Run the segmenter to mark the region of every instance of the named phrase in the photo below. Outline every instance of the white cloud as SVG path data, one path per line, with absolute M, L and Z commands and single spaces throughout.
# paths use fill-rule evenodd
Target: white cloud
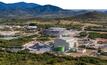
M 61 7 L 65 9 L 107 9 L 107 0 L 0 0 L 1 1 L 8 3 L 19 2 L 24 1 L 25 2 L 29 2 L 41 4 L 43 5 L 48 4 L 55 5 Z

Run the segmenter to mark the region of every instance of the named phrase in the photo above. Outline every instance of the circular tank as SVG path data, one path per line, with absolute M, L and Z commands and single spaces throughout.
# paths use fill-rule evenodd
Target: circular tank
M 58 47 L 54 49 L 57 51 L 64 52 L 64 49 L 66 48 L 62 47 Z

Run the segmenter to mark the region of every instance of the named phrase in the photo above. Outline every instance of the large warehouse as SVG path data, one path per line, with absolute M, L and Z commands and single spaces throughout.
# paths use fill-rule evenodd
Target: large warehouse
M 51 27 L 51 28 L 43 30 L 43 34 L 51 36 L 57 36 L 66 30 L 66 28 L 55 27 Z

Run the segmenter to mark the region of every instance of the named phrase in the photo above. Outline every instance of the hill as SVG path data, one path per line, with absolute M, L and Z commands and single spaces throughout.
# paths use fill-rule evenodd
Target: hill
M 15 3 L 7 3 L 9 4 L 1 2 L 0 3 L 0 21 L 4 21 L 5 18 L 5 22 L 6 21 L 10 19 L 14 19 L 18 20 L 16 19 L 22 19 L 20 20 L 25 19 L 23 20 L 28 19 L 26 20 L 35 19 L 45 20 L 48 19 L 46 20 L 52 19 L 52 20 L 56 19 L 60 20 L 58 19 L 63 20 L 63 19 L 65 20 L 84 21 L 104 21 L 104 24 L 107 20 L 107 10 L 71 10 L 63 9 L 59 7 L 51 5 L 43 5 L 32 3 L 21 2 Z
M 1 15 L 0 13 L 0 18 L 33 18 L 37 17 L 44 18 L 54 18 L 63 17 L 67 17 L 76 15 L 85 13 L 88 11 L 84 10 L 78 10 L 72 11 L 74 10 L 69 10 L 63 9 L 59 7 L 51 5 L 41 5 L 33 3 L 17 2 L 19 3 L 10 3 L 8 4 L 0 2 L 0 11 Z
M 98 20 L 99 21 L 107 20 L 107 14 L 103 12 L 93 11 L 92 12 L 88 12 L 84 14 L 76 16 L 74 18 L 82 20 L 89 20 L 90 22 L 90 20 L 94 21 Z

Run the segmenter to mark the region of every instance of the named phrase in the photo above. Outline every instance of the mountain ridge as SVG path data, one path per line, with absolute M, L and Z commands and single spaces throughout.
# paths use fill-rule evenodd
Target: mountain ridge
M 34 18 L 38 17 L 43 18 L 59 18 L 68 17 L 77 16 L 75 17 L 80 16 L 89 12 L 93 12 L 97 10 L 70 10 L 61 8 L 56 6 L 51 5 L 47 4 L 49 5 L 42 5 L 34 3 L 19 2 L 15 3 L 6 3 L 0 2 L 0 11 L 1 15 L 0 13 L 0 18 Z M 106 9 L 105 11 L 103 10 L 99 10 L 96 12 L 101 13 L 102 13 L 102 12 L 106 14 L 107 14 L 107 13 Z

